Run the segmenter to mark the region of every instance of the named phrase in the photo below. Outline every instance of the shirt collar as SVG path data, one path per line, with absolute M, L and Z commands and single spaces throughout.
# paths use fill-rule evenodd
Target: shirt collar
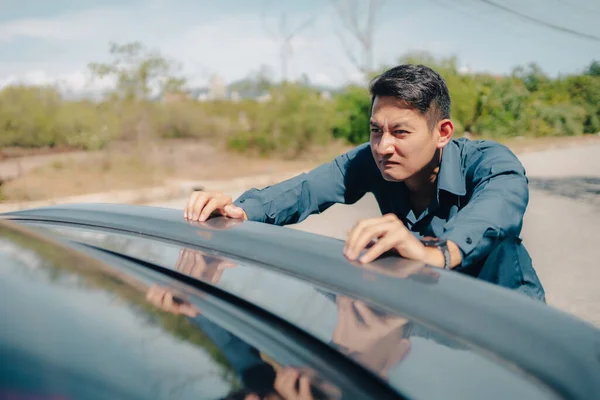
M 453 140 L 443 148 L 440 170 L 438 177 L 438 190 L 444 190 L 458 196 L 462 196 L 466 194 L 466 188 L 465 177 L 462 170 L 462 166 L 460 150 L 458 144 Z

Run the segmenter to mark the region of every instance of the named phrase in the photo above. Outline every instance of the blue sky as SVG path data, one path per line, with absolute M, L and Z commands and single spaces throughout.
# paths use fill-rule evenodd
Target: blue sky
M 185 74 L 194 85 L 204 85 L 214 72 L 230 81 L 242 78 L 268 64 L 278 79 L 280 70 L 280 41 L 267 31 L 277 31 L 281 13 L 286 12 L 288 27 L 294 27 L 314 15 L 315 23 L 294 39 L 290 73 L 294 77 L 306 73 L 315 83 L 336 85 L 358 76 L 345 54 L 335 31 L 343 31 L 329 0 L 132 0 L 0 0 L 0 85 L 12 82 L 48 83 L 59 80 L 74 90 L 84 88 L 88 62 L 107 60 L 109 41 L 121 42 L 138 41 L 181 62 Z M 407 50 L 425 50 L 439 56 L 456 55 L 461 65 L 472 70 L 507 73 L 515 66 L 536 62 L 549 74 L 578 72 L 594 59 L 600 60 L 600 42 L 575 37 L 524 21 L 476 0 L 387 0 L 379 16 L 375 36 L 375 58 L 378 63 L 392 64 Z M 590 35 L 600 37 L 600 2 L 596 0 L 492 0 L 530 16 Z

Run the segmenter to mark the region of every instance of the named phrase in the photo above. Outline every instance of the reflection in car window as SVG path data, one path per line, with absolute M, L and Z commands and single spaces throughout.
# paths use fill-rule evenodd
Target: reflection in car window
M 76 228 L 51 226 L 45 228 L 74 239 L 126 254 L 170 268 L 217 286 L 252 302 L 298 326 L 352 358 L 391 383 L 396 389 L 412 398 L 443 399 L 450 397 L 487 398 L 491 396 L 506 398 L 548 399 L 552 397 L 551 392 L 527 376 L 450 337 L 402 316 L 389 314 L 357 299 L 328 291 L 295 278 L 249 262 L 236 260 L 170 244 L 159 243 L 139 237 L 99 232 Z M 409 264 L 404 268 L 390 273 L 417 280 L 426 284 L 435 284 L 438 274 L 430 268 Z
M 248 344 L 204 315 L 202 310 L 166 286 L 147 285 L 143 275 L 114 273 L 79 257 L 62 254 L 50 246 L 29 241 L 26 236 L 7 239 L 0 228 L 0 260 L 0 292 L 11 299 L 10 307 L 0 307 L 0 321 L 2 321 L 0 359 L 11 361 L 11 368 L 0 370 L 0 395 L 25 393 L 50 394 L 55 398 L 100 398 L 211 399 L 255 396 L 272 399 L 296 398 L 315 399 L 340 397 L 339 391 L 305 367 L 285 365 L 275 357 Z M 34 262 L 35 271 L 28 267 Z

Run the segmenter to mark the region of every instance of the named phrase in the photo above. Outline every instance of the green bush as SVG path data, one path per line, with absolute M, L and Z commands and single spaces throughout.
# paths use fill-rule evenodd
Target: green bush
M 370 97 L 366 85 L 350 85 L 343 88 L 330 99 L 323 98 L 320 92 L 306 83 L 277 85 L 259 76 L 243 84 L 269 91 L 272 99 L 263 102 L 248 100 L 233 101 L 223 100 L 201 102 L 173 96 L 166 102 L 154 102 L 147 98 L 129 98 L 125 96 L 112 96 L 100 102 L 65 100 L 55 88 L 46 86 L 13 86 L 0 90 L 0 146 L 43 147 L 61 146 L 91 150 L 103 148 L 112 141 L 145 141 L 182 138 L 203 140 L 225 145 L 236 151 L 294 158 L 314 146 L 325 145 L 333 139 L 343 139 L 353 145 L 369 141 Z M 575 135 L 600 132 L 600 64 L 594 62 L 582 74 L 550 78 L 535 64 L 516 68 L 509 75 L 474 74 L 461 72 L 455 57 L 438 59 L 426 53 L 410 53 L 400 59 L 399 63 L 419 63 L 428 65 L 440 73 L 446 81 L 452 98 L 452 116 L 458 136 L 467 131 L 476 137 L 502 138 L 520 136 L 542 136 Z
M 369 93 L 366 88 L 358 86 L 347 86 L 344 91 L 335 96 L 336 104 L 336 109 L 335 122 L 332 133 L 335 138 L 341 138 L 346 139 L 349 143 L 358 144 L 368 141 L 370 132 L 369 125 L 371 102 Z
M 250 151 L 265 155 L 276 153 L 285 157 L 295 157 L 314 145 L 324 145 L 330 141 L 334 117 L 335 105 L 333 101 L 321 98 L 319 93 L 309 88 L 297 85 L 288 84 L 271 90 L 271 100 L 249 107 L 244 116 L 246 126 L 240 126 L 238 131 L 227 140 L 229 148 L 241 151 Z
M 116 126 L 114 119 L 110 114 L 100 106 L 89 102 L 67 102 L 62 99 L 59 92 L 50 87 L 14 86 L 0 91 L 0 147 L 16 146 L 27 147 L 47 147 L 64 146 L 89 150 L 101 148 L 114 138 Z

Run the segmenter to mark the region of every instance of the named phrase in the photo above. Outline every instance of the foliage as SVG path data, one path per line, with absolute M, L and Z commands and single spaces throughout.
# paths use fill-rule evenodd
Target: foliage
M 0 91 L 0 147 L 16 146 L 27 147 L 64 146 L 89 150 L 101 148 L 114 137 L 114 122 L 104 106 L 83 101 L 65 102 L 57 90 L 50 87 L 13 86 Z
M 535 64 L 515 68 L 510 76 L 502 76 L 461 72 L 456 58 L 452 57 L 438 59 L 425 52 L 410 52 L 399 58 L 398 64 L 410 63 L 426 65 L 439 72 L 446 81 L 452 100 L 451 117 L 458 135 L 468 132 L 477 137 L 499 138 L 521 136 L 544 136 L 575 135 L 600 132 L 600 64 L 594 61 L 583 75 L 550 78 Z M 368 140 L 368 115 L 370 107 L 370 99 L 367 91 L 362 88 L 349 87 L 337 96 L 338 116 L 333 132 L 333 136 L 345 138 L 351 143 L 357 144 Z M 370 74 L 368 78 L 374 78 L 376 74 Z
M 352 143 L 362 143 L 369 140 L 369 121 L 371 102 L 367 88 L 353 85 L 345 88 L 345 90 L 336 95 L 336 115 L 335 124 L 333 130 L 333 136 L 336 138 L 343 138 Z
M 248 104 L 242 110 L 246 126 L 241 126 L 239 131 L 230 138 L 228 142 L 230 148 L 240 151 L 248 150 L 257 152 L 262 155 L 270 154 L 274 152 L 290 157 L 298 156 L 312 145 L 325 145 L 331 137 L 334 115 L 334 103 L 321 97 L 319 93 L 308 87 L 292 84 L 285 84 L 271 90 L 272 100 L 264 103 Z
M 154 91 L 161 93 L 168 92 L 181 91 L 186 83 L 185 79 L 174 75 L 178 65 L 167 59 L 157 52 L 148 50 L 139 41 L 122 45 L 115 43 L 110 43 L 110 53 L 114 60 L 108 63 L 90 63 L 89 68 L 95 79 L 112 78 L 116 83 L 115 89 L 111 95 L 123 100 L 148 100 Z
M 295 157 L 316 145 L 326 145 L 331 139 L 343 139 L 352 144 L 367 142 L 369 135 L 368 124 L 371 102 L 368 90 L 364 85 L 348 85 L 327 98 L 306 79 L 296 83 L 275 83 L 267 66 L 232 84 L 228 89 L 242 95 L 237 101 L 227 99 L 200 101 L 188 98 L 184 78 L 178 77 L 176 64 L 156 52 L 149 51 L 138 42 L 123 45 L 110 44 L 111 62 L 90 64 L 94 79 L 110 77 L 115 83 L 108 97 L 98 101 L 65 99 L 57 89 L 49 86 L 9 86 L 0 91 L 0 146 L 45 147 L 61 146 L 92 150 L 101 148 L 116 140 L 140 143 L 160 138 L 192 138 L 225 145 L 235 151 Z M 446 81 L 452 98 L 452 117 L 458 137 L 466 131 L 476 137 L 501 138 L 519 136 L 548 136 L 600 133 L 600 62 L 594 61 L 578 75 L 550 77 L 535 64 L 517 67 L 508 75 L 479 74 L 463 71 L 455 57 L 437 58 L 422 52 L 411 52 L 400 57 L 398 62 L 428 65 L 440 73 Z M 267 93 L 271 98 L 260 102 L 255 97 Z M 372 79 L 376 73 L 370 72 L 365 76 Z

